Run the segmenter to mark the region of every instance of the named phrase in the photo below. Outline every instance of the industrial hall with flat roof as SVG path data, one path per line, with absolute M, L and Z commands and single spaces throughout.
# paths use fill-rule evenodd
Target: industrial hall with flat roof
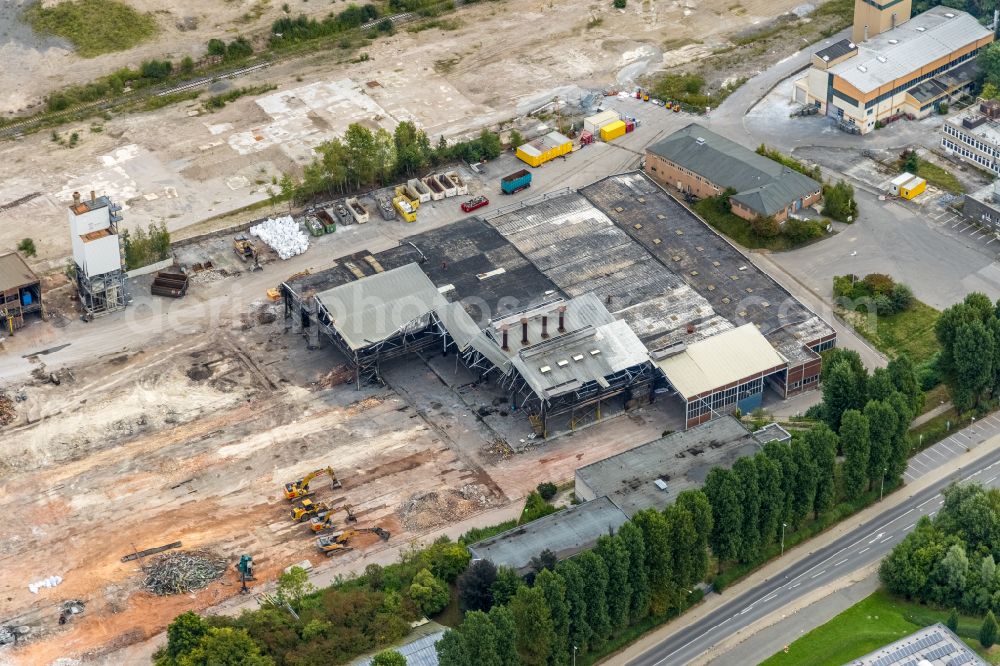
M 855 0 L 853 38 L 842 40 L 813 54 L 811 66 L 804 77 L 796 81 L 793 90 L 793 101 L 816 106 L 823 113 L 837 118 L 840 127 L 851 132 L 865 134 L 875 129 L 877 123 L 889 122 L 901 116 L 923 118 L 937 111 L 939 107 L 969 92 L 979 73 L 975 58 L 994 38 L 994 33 L 965 12 L 945 6 L 937 6 L 911 18 L 913 0 Z
M 571 429 L 664 398 L 680 402 L 686 428 L 738 409 L 745 413 L 760 405 L 766 386 L 783 398 L 816 386 L 820 372 L 820 352 L 835 345 L 835 331 L 642 172 L 607 177 L 575 192 L 553 194 L 406 238 L 398 246 L 379 253 L 360 252 L 340 259 L 332 270 L 292 278 L 281 285 L 286 319 L 315 348 L 327 342 L 345 358 L 357 386 L 381 380 L 381 366 L 389 360 L 416 353 L 454 355 L 483 382 L 495 382 L 513 411 L 525 412 L 538 436 L 552 435 L 555 416 Z

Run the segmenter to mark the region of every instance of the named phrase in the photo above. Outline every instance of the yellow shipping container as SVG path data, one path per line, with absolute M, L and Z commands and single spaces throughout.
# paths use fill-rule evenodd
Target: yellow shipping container
M 622 136 L 626 133 L 626 123 L 620 120 L 613 123 L 611 123 L 601 128 L 601 137 L 603 141 L 607 142 Z
M 533 167 L 537 167 L 552 159 L 572 152 L 572 140 L 557 132 L 551 132 L 542 137 L 518 147 L 516 151 L 516 156 L 523 161 Z
M 901 185 L 899 189 L 901 197 L 909 200 L 914 198 L 925 191 L 926 187 L 926 180 L 919 178 L 915 178 L 904 185 Z

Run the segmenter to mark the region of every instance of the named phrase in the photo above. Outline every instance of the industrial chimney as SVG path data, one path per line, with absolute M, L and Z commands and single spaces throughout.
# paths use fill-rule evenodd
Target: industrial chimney
M 79 192 L 73 192 L 73 197 L 74 205 L 78 205 L 81 201 L 81 196 Z
M 522 336 L 521 345 L 528 345 L 528 318 L 521 318 L 522 330 Z

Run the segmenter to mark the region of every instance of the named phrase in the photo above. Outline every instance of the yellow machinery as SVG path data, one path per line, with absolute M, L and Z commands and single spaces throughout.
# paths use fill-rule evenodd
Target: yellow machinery
M 235 253 L 244 261 L 256 260 L 257 254 L 256 245 L 250 238 L 242 234 L 235 236 L 233 244 Z
M 317 538 L 317 546 L 319 550 L 328 556 L 338 553 L 345 552 L 352 549 L 348 544 L 349 540 L 355 536 L 365 533 L 374 533 L 384 540 L 389 540 L 390 533 L 378 527 L 372 528 L 363 528 L 347 530 L 326 535 Z
M 357 518 L 353 512 L 351 505 L 346 504 L 342 506 L 331 508 L 325 511 L 320 512 L 310 520 L 310 527 L 313 532 L 320 532 L 335 527 L 334 515 L 341 511 L 346 511 L 347 515 L 346 520 L 353 523 L 357 521 Z
M 285 498 L 289 500 L 294 500 L 302 498 L 312 494 L 309 485 L 312 480 L 317 477 L 325 474 L 331 479 L 331 488 L 338 488 L 342 485 L 331 466 L 326 468 L 315 470 L 299 480 L 291 482 L 285 484 L 284 488 Z
M 331 506 L 323 502 L 317 503 L 306 496 L 299 505 L 295 506 L 291 509 L 291 517 L 294 522 L 301 522 L 307 517 L 320 515 L 331 510 Z

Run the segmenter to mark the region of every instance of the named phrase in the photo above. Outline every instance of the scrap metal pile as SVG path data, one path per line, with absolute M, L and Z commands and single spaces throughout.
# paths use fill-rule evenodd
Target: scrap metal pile
M 8 425 L 16 419 L 16 413 L 13 401 L 11 399 L 6 393 L 0 393 L 0 425 Z
M 175 552 L 154 557 L 143 564 L 147 575 L 143 586 L 154 594 L 161 595 L 176 594 L 203 588 L 213 581 L 221 577 L 227 566 L 222 559 L 205 552 Z

